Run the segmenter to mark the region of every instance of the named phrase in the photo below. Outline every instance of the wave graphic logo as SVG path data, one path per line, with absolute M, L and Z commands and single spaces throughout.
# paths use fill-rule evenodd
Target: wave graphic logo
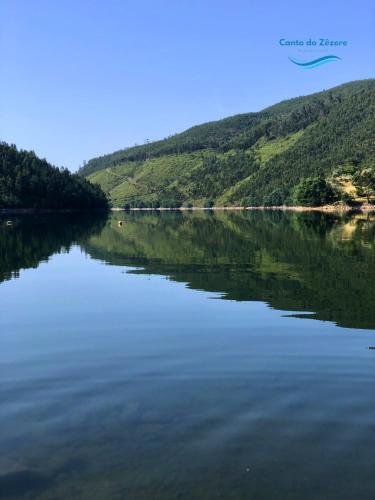
M 337 56 L 333 55 L 327 55 L 329 56 L 320 57 L 320 58 L 309 61 L 303 61 L 290 57 L 289 58 L 290 61 L 295 64 L 303 68 L 304 69 L 310 69 L 315 68 L 324 64 L 341 60 L 341 58 Z

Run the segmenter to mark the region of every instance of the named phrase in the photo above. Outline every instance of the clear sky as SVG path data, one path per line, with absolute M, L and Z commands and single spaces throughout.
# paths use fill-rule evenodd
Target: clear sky
M 131 145 L 164 137 L 200 123 L 243 112 L 259 110 L 283 99 L 328 88 L 347 81 L 373 77 L 375 66 L 375 4 L 373 0 L 260 0 L 135 0 L 131 1 L 59 0 L 0 0 L 0 138 L 25 149 L 31 149 L 54 164 L 75 170 L 84 160 Z M 279 40 L 305 40 L 314 39 L 346 40 L 348 45 L 339 49 L 280 47 Z M 309 60 L 328 54 L 338 55 L 343 60 L 306 70 L 289 62 L 288 56 Z

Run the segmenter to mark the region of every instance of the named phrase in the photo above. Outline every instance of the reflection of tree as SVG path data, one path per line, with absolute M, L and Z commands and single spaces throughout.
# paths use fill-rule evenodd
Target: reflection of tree
M 375 327 L 375 314 L 372 307 L 375 302 L 375 256 L 374 247 L 375 221 L 364 217 L 354 217 L 314 213 L 250 212 L 220 212 L 214 213 L 194 212 L 190 213 L 128 213 L 123 228 L 118 227 L 114 217 L 101 234 L 95 235 L 82 245 L 91 256 L 112 264 L 142 267 L 135 272 L 153 273 L 166 275 L 177 281 L 186 282 L 191 288 L 221 293 L 224 299 L 241 300 L 263 300 L 278 309 L 303 312 L 311 310 L 316 318 L 334 321 L 342 326 L 369 328 Z
M 103 214 L 90 215 L 78 214 L 32 215 L 27 215 L 14 219 L 12 226 L 7 226 L 4 220 L 0 219 L 0 282 L 18 276 L 20 270 L 26 268 L 37 267 L 41 261 L 46 261 L 52 254 L 67 251 L 73 243 L 82 243 L 95 233 L 100 232 L 104 225 L 107 216 Z

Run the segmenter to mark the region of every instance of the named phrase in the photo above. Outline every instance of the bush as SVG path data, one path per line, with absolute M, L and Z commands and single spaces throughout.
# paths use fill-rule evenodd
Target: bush
M 322 177 L 316 177 L 314 178 L 310 178 L 302 179 L 298 185 L 295 188 L 293 192 L 293 202 L 295 205 L 310 206 L 320 206 L 326 204 L 332 203 L 338 199 L 338 192 Z
M 142 200 L 138 199 L 134 199 L 131 203 L 131 208 L 146 208 L 146 205 Z
M 284 204 L 285 198 L 285 193 L 280 189 L 275 189 L 268 195 L 264 198 L 263 204 L 266 206 L 280 206 Z
M 346 204 L 349 205 L 353 204 L 353 200 L 352 196 L 348 193 L 343 191 L 343 192 L 340 193 L 340 200 Z
M 151 208 L 155 209 L 160 208 L 160 202 L 159 200 L 155 200 L 153 201 L 152 201 L 150 205 L 151 207 Z

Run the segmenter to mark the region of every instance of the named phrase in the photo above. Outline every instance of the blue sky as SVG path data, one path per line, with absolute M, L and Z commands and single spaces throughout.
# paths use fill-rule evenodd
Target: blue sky
M 0 0 L 0 138 L 25 149 L 31 149 L 54 164 L 75 170 L 84 160 L 131 145 L 164 137 L 200 123 L 247 111 L 255 111 L 286 98 L 306 94 L 334 86 L 347 81 L 373 77 L 375 66 L 375 5 L 372 0 L 326 1 L 178 0 L 88 1 Z M 281 38 L 299 40 L 327 38 L 331 40 L 347 40 L 348 47 L 328 49 L 318 47 L 313 50 L 283 47 L 278 44 Z M 339 55 L 342 60 L 307 71 L 289 62 L 288 55 L 307 60 L 327 54 Z

